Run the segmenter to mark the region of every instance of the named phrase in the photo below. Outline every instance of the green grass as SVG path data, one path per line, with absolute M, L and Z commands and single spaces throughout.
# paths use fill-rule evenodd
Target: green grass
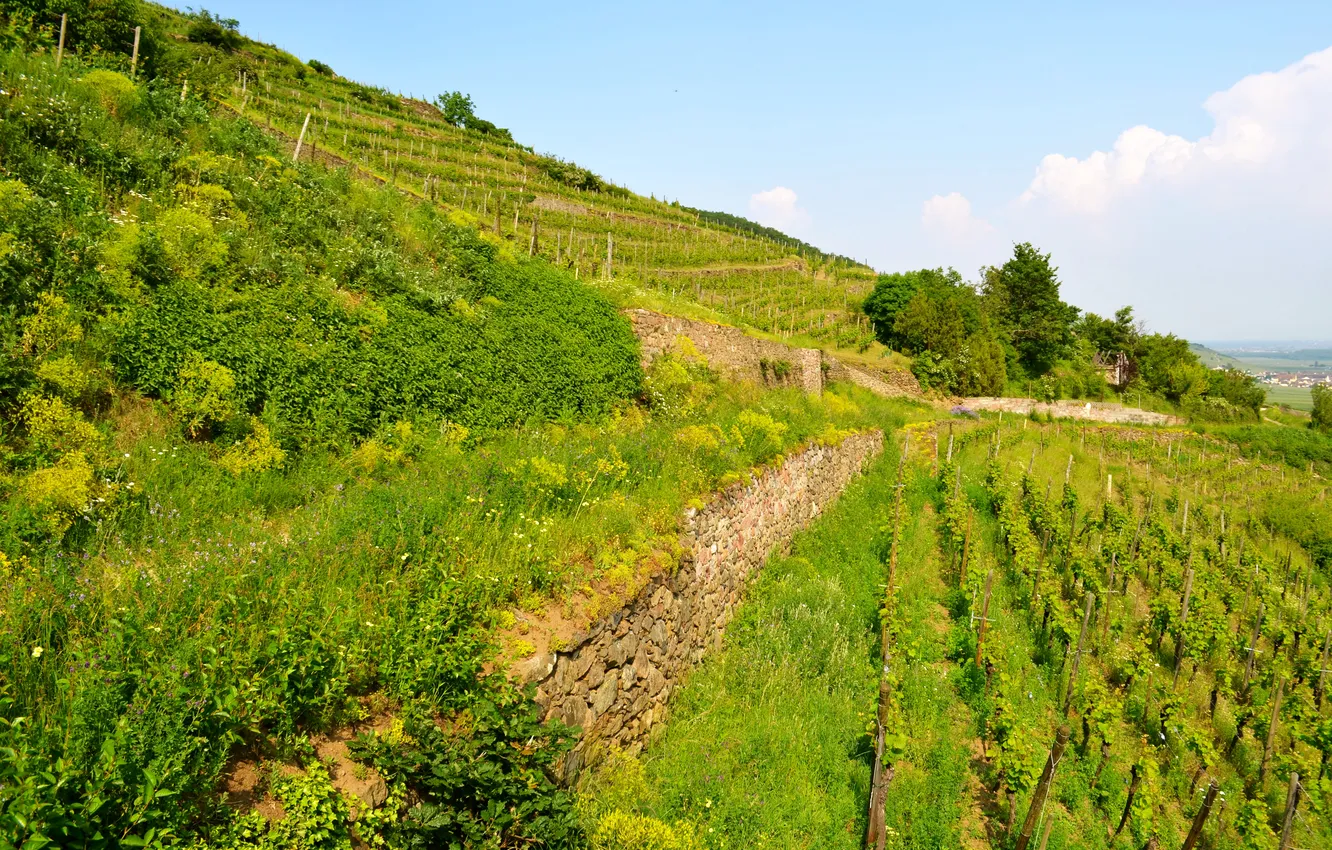
M 559 843 L 569 798 L 539 781 L 566 731 L 532 721 L 533 702 L 496 674 L 495 630 L 514 625 L 513 610 L 580 604 L 587 618 L 613 609 L 674 556 L 683 508 L 807 443 L 931 413 L 847 387 L 820 396 L 719 382 L 702 364 L 669 357 L 644 376 L 629 323 L 600 292 L 510 241 L 479 231 L 467 215 L 306 163 L 291 167 L 260 130 L 160 81 L 131 82 L 68 55 L 58 71 L 47 54 L 0 53 L 0 80 L 9 94 L 0 126 L 0 278 L 10 322 L 0 339 L 0 505 L 0 843 L 92 844 L 107 835 L 153 843 L 212 834 L 234 819 L 219 803 L 219 781 L 236 755 L 300 763 L 313 735 L 381 711 L 478 718 L 401 759 L 436 758 L 476 768 L 448 789 L 414 785 L 412 801 L 449 807 L 449 827 L 421 827 L 412 839 L 428 844 L 495 842 L 499 835 Z M 646 201 L 608 192 L 623 213 Z M 738 250 L 772 251 L 728 233 Z M 477 140 L 454 131 L 464 149 Z
M 1310 389 L 1299 387 L 1288 387 L 1270 386 L 1266 388 L 1268 405 L 1282 405 L 1305 411 L 1312 411 L 1312 398 Z
M 707 847 L 859 847 L 863 844 L 872 752 L 873 715 L 878 683 L 878 609 L 885 574 L 881 556 L 897 464 L 891 450 L 814 525 L 794 540 L 789 556 L 774 556 L 748 591 L 744 608 L 729 630 L 723 650 L 692 675 L 673 703 L 672 718 L 663 737 L 641 757 L 641 773 L 618 764 L 591 779 L 585 804 L 593 821 L 621 805 L 659 819 L 694 824 Z M 890 795 L 889 823 L 903 847 L 956 847 L 966 743 L 954 733 L 953 694 L 941 634 L 931 625 L 939 619 L 933 528 L 924 508 L 933 486 L 917 477 L 908 494 L 902 556 L 901 701 L 911 739 Z M 623 776 L 636 777 L 638 795 L 624 794 Z

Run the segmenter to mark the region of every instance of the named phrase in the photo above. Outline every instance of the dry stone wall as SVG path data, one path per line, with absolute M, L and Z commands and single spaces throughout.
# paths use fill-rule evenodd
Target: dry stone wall
M 787 384 L 800 387 L 810 394 L 820 394 L 823 382 L 820 352 L 816 349 L 796 348 L 750 336 L 738 328 L 671 316 L 637 308 L 625 311 L 640 341 L 642 366 L 646 369 L 658 356 L 672 350 L 681 336 L 688 337 L 713 369 L 733 380 L 744 380 L 769 384 Z M 776 364 L 786 364 L 781 370 L 789 368 L 789 375 L 782 378 L 774 377 L 779 368 Z
M 843 381 L 855 384 L 883 396 L 890 397 L 910 396 L 917 397 L 922 394 L 917 380 L 911 373 L 904 370 L 895 369 L 890 371 L 868 370 L 848 366 L 829 356 L 824 357 L 826 379 L 830 381 Z
M 973 410 L 1012 413 L 1026 416 L 1034 411 L 1051 417 L 1100 422 L 1113 424 L 1154 425 L 1181 425 L 1185 420 L 1175 416 L 1125 407 L 1121 404 L 1109 403 L 1062 401 L 1051 403 L 1040 402 L 1033 399 L 1014 398 L 978 397 L 963 399 L 961 405 Z
M 634 752 L 642 746 L 651 729 L 666 718 L 668 700 L 687 672 L 722 641 L 724 631 L 739 605 L 747 580 L 759 569 L 772 549 L 787 544 L 794 533 L 820 514 L 861 471 L 867 462 L 882 451 L 883 433 L 874 431 L 853 435 L 836 446 L 812 445 L 749 483 L 731 486 L 704 508 L 686 513 L 685 552 L 676 571 L 656 576 L 629 604 L 576 637 L 566 648 L 521 662 L 513 671 L 523 680 L 538 683 L 537 698 L 549 717 L 557 717 L 584 730 L 581 739 L 565 763 L 565 779 L 570 781 L 582 766 L 612 744 Z

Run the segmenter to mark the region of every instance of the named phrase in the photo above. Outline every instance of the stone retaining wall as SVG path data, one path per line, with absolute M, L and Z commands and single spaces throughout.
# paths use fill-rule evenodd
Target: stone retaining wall
M 747 335 L 738 328 L 666 315 L 643 309 L 636 308 L 625 311 L 640 341 L 642 366 L 646 369 L 658 356 L 672 350 L 681 336 L 689 338 L 711 367 L 732 380 L 745 380 L 767 384 L 782 384 L 800 387 L 812 394 L 821 393 L 823 381 L 820 352 L 816 349 L 796 348 Z M 775 377 L 776 371 L 790 370 L 784 379 Z
M 979 397 L 963 399 L 961 404 L 969 409 L 996 412 L 1000 411 L 1028 416 L 1033 411 L 1056 418 L 1074 419 L 1114 424 L 1155 425 L 1182 425 L 1185 421 L 1179 417 L 1132 408 L 1126 408 L 1116 403 L 1061 401 L 1050 403 L 1040 402 L 1033 399 Z
M 891 397 L 909 396 L 918 397 L 922 394 L 916 377 L 906 370 L 894 369 L 890 371 L 867 370 L 848 366 L 830 356 L 824 356 L 825 378 L 830 381 L 843 381 L 855 384 L 882 396 Z
M 666 718 L 668 699 L 691 668 L 720 643 L 741 599 L 748 578 L 761 567 L 771 550 L 782 545 L 823 511 L 883 448 L 883 433 L 875 431 L 850 436 L 837 446 L 812 445 L 746 485 L 737 484 L 720 493 L 710 505 L 686 515 L 685 553 L 674 573 L 655 576 L 632 602 L 576 637 L 561 651 L 539 655 L 516 665 L 513 672 L 525 681 L 538 683 L 537 698 L 549 717 L 555 716 L 583 730 L 582 738 L 565 763 L 565 780 L 571 780 L 585 763 L 612 744 L 633 752 L 642 747 L 651 729 Z

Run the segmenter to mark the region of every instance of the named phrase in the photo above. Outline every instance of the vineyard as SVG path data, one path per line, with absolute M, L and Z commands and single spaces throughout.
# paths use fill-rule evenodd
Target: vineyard
M 1332 844 L 1328 815 L 1332 718 L 1327 702 L 1331 624 L 1327 579 L 1305 551 L 1310 527 L 1327 521 L 1325 482 L 1302 471 L 1243 460 L 1233 446 L 1186 431 L 1089 428 L 1013 419 L 910 427 L 896 435 L 904 460 L 885 458 L 867 476 L 870 495 L 847 496 L 853 519 L 828 519 L 838 532 L 814 530 L 766 575 L 733 643 L 682 695 L 680 711 L 661 743 L 589 784 L 588 799 L 604 806 L 624 800 L 626 781 L 641 789 L 635 811 L 664 821 L 704 825 L 703 846 L 723 846 L 713 834 L 750 846 L 1004 847 L 1009 848 L 1310 848 Z M 875 607 L 882 630 L 863 630 Z M 794 580 L 820 589 L 798 593 Z
M 1326 523 L 1326 485 L 1304 473 L 1244 461 L 1227 445 L 1189 433 L 1093 429 L 1011 421 L 974 430 L 944 452 L 937 476 L 944 491 L 942 534 L 953 572 L 954 649 L 966 663 L 962 693 L 975 715 L 987 766 L 983 778 L 996 791 L 990 830 L 1024 847 L 1057 831 L 1071 846 L 1316 847 L 1332 841 L 1326 814 L 1332 722 L 1324 708 L 1330 630 L 1328 582 L 1303 548 L 1300 523 Z
M 465 214 L 467 221 L 512 241 L 518 249 L 568 269 L 582 280 L 612 281 L 621 301 L 650 305 L 665 302 L 680 311 L 702 308 L 707 315 L 785 338 L 801 338 L 824 347 L 852 349 L 869 346 L 874 336 L 858 305 L 874 286 L 874 271 L 850 259 L 826 253 L 741 218 L 691 209 L 631 192 L 580 167 L 512 142 L 504 132 L 488 132 L 451 125 L 438 106 L 344 80 L 321 63 L 304 64 L 274 47 L 246 41 L 236 54 L 202 46 L 192 75 L 216 102 L 284 139 L 293 154 L 352 172 Z M 185 19 L 168 15 L 168 26 L 183 30 Z

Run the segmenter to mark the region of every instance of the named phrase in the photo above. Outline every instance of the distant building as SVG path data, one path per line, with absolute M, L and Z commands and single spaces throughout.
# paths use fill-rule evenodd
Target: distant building
M 1131 362 L 1123 352 L 1115 353 L 1099 353 L 1094 356 L 1093 363 L 1102 373 L 1108 383 L 1118 389 L 1127 385 L 1132 379 L 1134 370 Z

